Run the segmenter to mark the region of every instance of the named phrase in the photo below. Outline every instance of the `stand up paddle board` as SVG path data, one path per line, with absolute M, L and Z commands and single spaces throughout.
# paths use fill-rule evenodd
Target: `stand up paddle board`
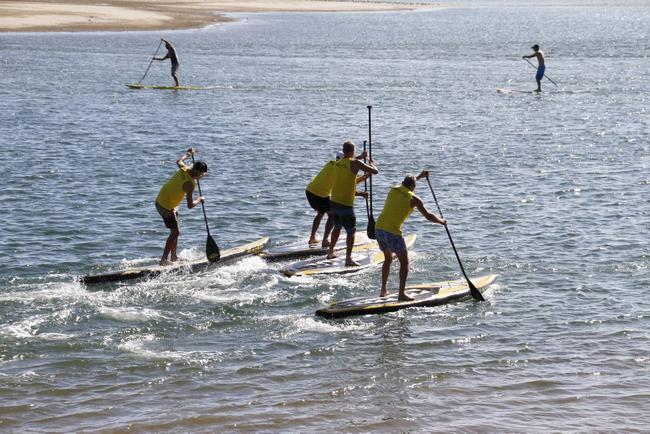
M 470 290 L 465 279 L 413 285 L 406 286 L 406 294 L 416 299 L 412 301 L 398 301 L 398 289 L 390 289 L 388 297 L 362 297 L 349 299 L 337 302 L 316 311 L 316 315 L 326 318 L 338 318 L 356 315 L 379 314 L 414 307 L 434 306 L 446 304 L 459 299 L 471 298 Z M 480 290 L 493 283 L 497 276 L 492 274 L 484 276 L 471 278 L 472 283 Z
M 384 262 L 384 256 L 375 240 L 367 240 L 369 241 L 352 248 L 352 259 L 358 263 L 358 266 L 345 266 L 345 254 L 343 251 L 339 252 L 337 257 L 332 259 L 322 258 L 315 258 L 294 263 L 280 270 L 285 275 L 289 277 L 294 276 L 300 276 L 324 274 L 343 274 L 357 272 L 372 266 L 380 264 Z M 416 238 L 416 234 L 410 234 L 404 237 L 407 248 L 410 248 L 414 243 Z
M 535 90 L 527 91 L 529 90 L 523 90 L 504 88 L 498 88 L 495 90 L 499 93 L 510 94 L 516 93 L 527 94 L 539 94 L 542 92 L 538 92 Z
M 222 264 L 244 256 L 259 254 L 263 250 L 269 239 L 267 236 L 254 242 L 244 245 L 228 249 L 222 250 L 219 262 L 211 263 L 206 259 L 188 262 L 181 262 L 167 266 L 157 266 L 141 268 L 133 268 L 120 271 L 84 276 L 81 280 L 86 285 L 130 280 L 135 279 L 152 278 L 160 275 L 164 273 L 191 273 L 203 270 L 213 266 L 217 266 Z
M 277 260 L 302 257 L 306 256 L 325 255 L 329 249 L 321 247 L 321 243 L 312 244 L 308 244 L 307 239 L 289 244 L 275 246 L 265 250 L 262 254 L 266 259 L 273 260 Z M 358 246 L 369 242 L 367 235 L 361 231 L 357 231 L 355 234 L 354 246 Z M 337 245 L 336 251 L 345 250 L 345 243 L 338 242 Z
M 161 90 L 206 90 L 216 88 L 213 86 L 206 87 L 196 86 L 169 86 L 155 85 L 133 84 L 127 84 L 126 86 L 132 89 L 138 89 Z

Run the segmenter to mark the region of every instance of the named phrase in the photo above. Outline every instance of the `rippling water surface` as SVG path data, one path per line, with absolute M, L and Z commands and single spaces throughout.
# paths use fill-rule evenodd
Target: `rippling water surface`
M 241 16 L 240 22 L 196 31 L 86 34 L 0 34 L 0 142 L 4 159 L 4 224 L 0 229 L 0 430 L 72 431 L 127 428 L 157 431 L 411 431 L 646 430 L 650 421 L 649 284 L 650 183 L 648 29 L 650 10 L 639 2 L 537 7 L 528 1 L 515 7 L 498 4 L 417 12 L 338 14 L 268 14 Z M 484 304 L 470 302 L 334 321 L 315 318 L 314 309 L 336 299 L 378 292 L 379 269 L 342 277 L 286 278 L 277 271 L 284 265 L 253 257 L 203 273 L 89 289 L 76 282 L 78 275 L 156 262 L 167 234 L 152 204 L 160 185 L 174 170 L 174 161 L 189 145 L 198 147 L 211 172 L 202 182 L 211 229 L 222 248 L 270 235 L 273 243 L 291 242 L 307 235 L 312 216 L 302 192 L 307 182 L 348 137 L 360 143 L 367 137 L 367 104 L 373 105 L 373 153 L 381 172 L 374 182 L 378 214 L 388 187 L 407 174 L 428 170 L 468 274 L 498 273 Z M 414 214 L 405 230 L 419 234 L 411 260 L 411 283 L 459 278 L 460 271 L 444 231 Z M 133 91 L 123 86 L 140 78 L 161 36 L 169 37 L 179 48 L 183 84 L 219 87 L 197 92 Z M 200 210 L 183 210 L 182 257 L 200 259 L 206 238 Z M 544 82 L 544 93 L 496 93 L 497 87 L 532 91 L 534 70 L 520 59 L 537 42 L 547 55 L 547 73 L 560 87 Z M 169 64 L 154 64 L 145 81 L 168 85 Z M 417 190 L 428 206 L 435 208 L 427 188 Z

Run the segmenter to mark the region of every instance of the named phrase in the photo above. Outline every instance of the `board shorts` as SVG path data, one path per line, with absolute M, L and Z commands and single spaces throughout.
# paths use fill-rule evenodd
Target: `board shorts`
M 546 66 L 542 65 L 538 67 L 537 72 L 535 77 L 537 81 L 541 81 L 544 76 L 545 68 L 545 67 Z
M 346 206 L 333 202 L 331 202 L 331 210 L 333 217 L 334 227 L 339 229 L 343 227 L 348 235 L 353 235 L 356 231 L 356 217 L 354 212 L 354 208 Z
M 386 231 L 380 229 L 376 229 L 375 232 L 376 239 L 382 251 L 388 250 L 395 253 L 406 251 L 407 249 L 404 238 L 400 235 L 396 235 Z
M 306 195 L 309 203 L 312 208 L 319 213 L 324 213 L 329 212 L 331 208 L 329 195 L 328 197 L 322 197 L 315 194 L 311 192 L 306 190 Z
M 179 229 L 179 216 L 178 209 L 169 210 L 163 207 L 156 201 L 155 205 L 158 212 L 162 218 L 165 225 L 168 229 Z

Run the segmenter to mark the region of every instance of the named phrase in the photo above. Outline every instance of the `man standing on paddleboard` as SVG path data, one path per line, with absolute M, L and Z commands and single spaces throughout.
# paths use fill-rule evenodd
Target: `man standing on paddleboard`
M 195 162 L 191 168 L 184 164 L 184 160 L 193 155 L 195 151 L 191 147 L 187 152 L 176 161 L 178 168 L 177 172 L 163 185 L 159 192 L 155 202 L 156 209 L 161 216 L 166 227 L 171 231 L 166 241 L 160 265 L 168 265 L 172 262 L 177 261 L 177 243 L 180 235 L 178 207 L 182 201 L 183 197 L 186 197 L 188 210 L 206 201 L 203 196 L 199 196 L 196 201 L 193 198 L 193 193 L 196 185 L 196 181 L 202 177 L 207 173 L 207 163 L 200 161 Z M 171 252 L 171 262 L 167 258 Z
M 530 55 L 526 56 L 525 54 L 522 58 L 527 59 L 534 57 L 536 57 L 538 62 L 538 66 L 535 78 L 538 86 L 536 90 L 537 92 L 541 92 L 541 82 L 544 76 L 545 69 L 545 65 L 544 54 L 540 49 L 539 45 L 536 44 L 531 47 L 534 51 L 534 53 Z
M 315 244 L 320 241 L 315 237 L 324 214 L 327 213 L 328 218 L 326 222 L 325 229 L 322 241 L 322 247 L 327 248 L 330 244 L 329 237 L 333 227 L 333 220 L 331 211 L 330 196 L 334 180 L 334 163 L 344 157 L 342 153 L 338 152 L 335 159 L 327 162 L 316 176 L 311 180 L 306 189 L 306 194 L 309 204 L 317 213 L 313 221 L 312 228 L 308 244 Z M 364 181 L 369 175 L 365 173 L 362 177 L 357 177 L 357 183 Z M 366 153 L 365 151 L 355 159 L 366 159 Z
M 154 60 L 161 61 L 168 59 L 170 59 L 171 63 L 171 74 L 175 82 L 175 86 L 179 88 L 179 81 L 177 76 L 177 72 L 179 68 L 180 64 L 176 51 L 174 47 L 171 43 L 164 39 L 161 39 L 165 44 L 167 50 L 167 54 L 162 58 L 158 58 L 154 57 Z
M 371 159 L 367 164 L 360 160 L 354 158 L 355 150 L 355 144 L 351 141 L 346 141 L 343 145 L 343 157 L 334 164 L 334 180 L 331 192 L 331 210 L 334 222 L 327 258 L 332 259 L 336 257 L 334 250 L 340 234 L 341 228 L 345 228 L 347 236 L 346 241 L 346 266 L 359 266 L 351 257 L 356 229 L 356 217 L 353 209 L 355 196 L 367 197 L 368 192 L 356 192 L 356 186 L 358 179 L 357 174 L 360 170 L 367 174 L 375 174 L 379 173 Z
M 413 299 L 405 294 L 405 287 L 409 269 L 408 251 L 402 233 L 402 225 L 406 219 L 416 207 L 425 218 L 431 222 L 446 225 L 448 221 L 429 212 L 419 197 L 414 195 L 416 181 L 429 176 L 429 171 L 422 171 L 417 177 L 411 176 L 406 176 L 401 185 L 393 186 L 388 194 L 384 207 L 376 222 L 375 233 L 377 241 L 384 255 L 384 262 L 382 268 L 382 280 L 380 298 L 388 295 L 386 286 L 394 253 L 400 262 L 398 301 L 412 301 Z

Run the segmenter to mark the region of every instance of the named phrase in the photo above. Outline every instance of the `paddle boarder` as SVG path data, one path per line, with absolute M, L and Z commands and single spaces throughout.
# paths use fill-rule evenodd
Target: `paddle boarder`
M 200 161 L 196 161 L 191 168 L 184 163 L 186 159 L 194 154 L 195 150 L 191 148 L 175 162 L 179 168 L 174 175 L 167 180 L 160 190 L 155 202 L 156 209 L 161 216 L 166 227 L 171 231 L 166 241 L 162 257 L 160 261 L 160 265 L 168 265 L 173 262 L 177 261 L 177 243 L 180 235 L 178 207 L 182 201 L 186 196 L 187 209 L 191 209 L 200 204 L 205 202 L 204 196 L 199 196 L 195 201 L 193 198 L 193 193 L 196 186 L 196 181 L 202 177 L 207 173 L 207 163 Z M 168 258 L 171 252 L 171 262 Z
M 180 86 L 177 74 L 180 64 L 177 53 L 175 48 L 168 40 L 162 39 L 165 44 L 167 50 L 167 54 L 163 57 L 159 58 L 154 57 L 154 60 L 161 61 L 168 59 L 170 59 L 171 63 L 171 75 L 175 82 L 175 86 L 178 87 Z
M 332 259 L 336 257 L 334 250 L 340 234 L 341 228 L 345 228 L 347 236 L 346 241 L 346 266 L 355 266 L 360 265 L 351 257 L 356 229 L 356 218 L 354 212 L 354 200 L 356 196 L 367 197 L 369 192 L 356 192 L 356 185 L 362 177 L 357 177 L 359 170 L 367 175 L 379 173 L 371 158 L 366 165 L 362 160 L 354 158 L 355 150 L 355 144 L 351 141 L 346 141 L 342 146 L 343 157 L 334 163 L 334 179 L 332 187 L 330 204 L 333 221 L 333 228 L 327 258 Z
M 421 199 L 414 194 L 417 181 L 429 175 L 429 171 L 422 171 L 417 177 L 411 176 L 406 176 L 401 184 L 392 187 L 387 196 L 384 207 L 376 222 L 375 233 L 378 244 L 384 255 L 384 262 L 382 268 L 382 279 L 380 297 L 384 297 L 388 295 L 386 288 L 394 253 L 400 261 L 398 301 L 412 301 L 413 299 L 405 294 L 405 287 L 409 269 L 408 251 L 402 233 L 402 224 L 416 207 L 428 221 L 446 226 L 447 220 L 429 212 L 425 207 Z
M 524 59 L 529 59 L 536 56 L 538 62 L 538 66 L 535 78 L 537 82 L 537 86 L 536 92 L 541 92 L 541 80 L 543 79 L 545 70 L 545 61 L 543 52 L 540 49 L 539 45 L 536 44 L 531 47 L 534 51 L 534 53 L 530 55 L 525 55 L 521 57 Z
M 322 243 L 322 248 L 327 248 L 330 243 L 329 238 L 333 225 L 333 220 L 330 208 L 330 196 L 334 180 L 334 164 L 343 157 L 343 153 L 338 152 L 335 159 L 327 162 L 316 176 L 311 181 L 307 186 L 306 190 L 306 194 L 309 204 L 317 213 L 313 221 L 311 232 L 308 244 L 315 244 L 319 242 L 316 235 L 321 222 L 324 215 L 327 214 L 327 218 Z M 362 182 L 370 175 L 366 174 L 357 178 L 357 183 Z M 354 158 L 362 160 L 366 158 L 366 151 Z

